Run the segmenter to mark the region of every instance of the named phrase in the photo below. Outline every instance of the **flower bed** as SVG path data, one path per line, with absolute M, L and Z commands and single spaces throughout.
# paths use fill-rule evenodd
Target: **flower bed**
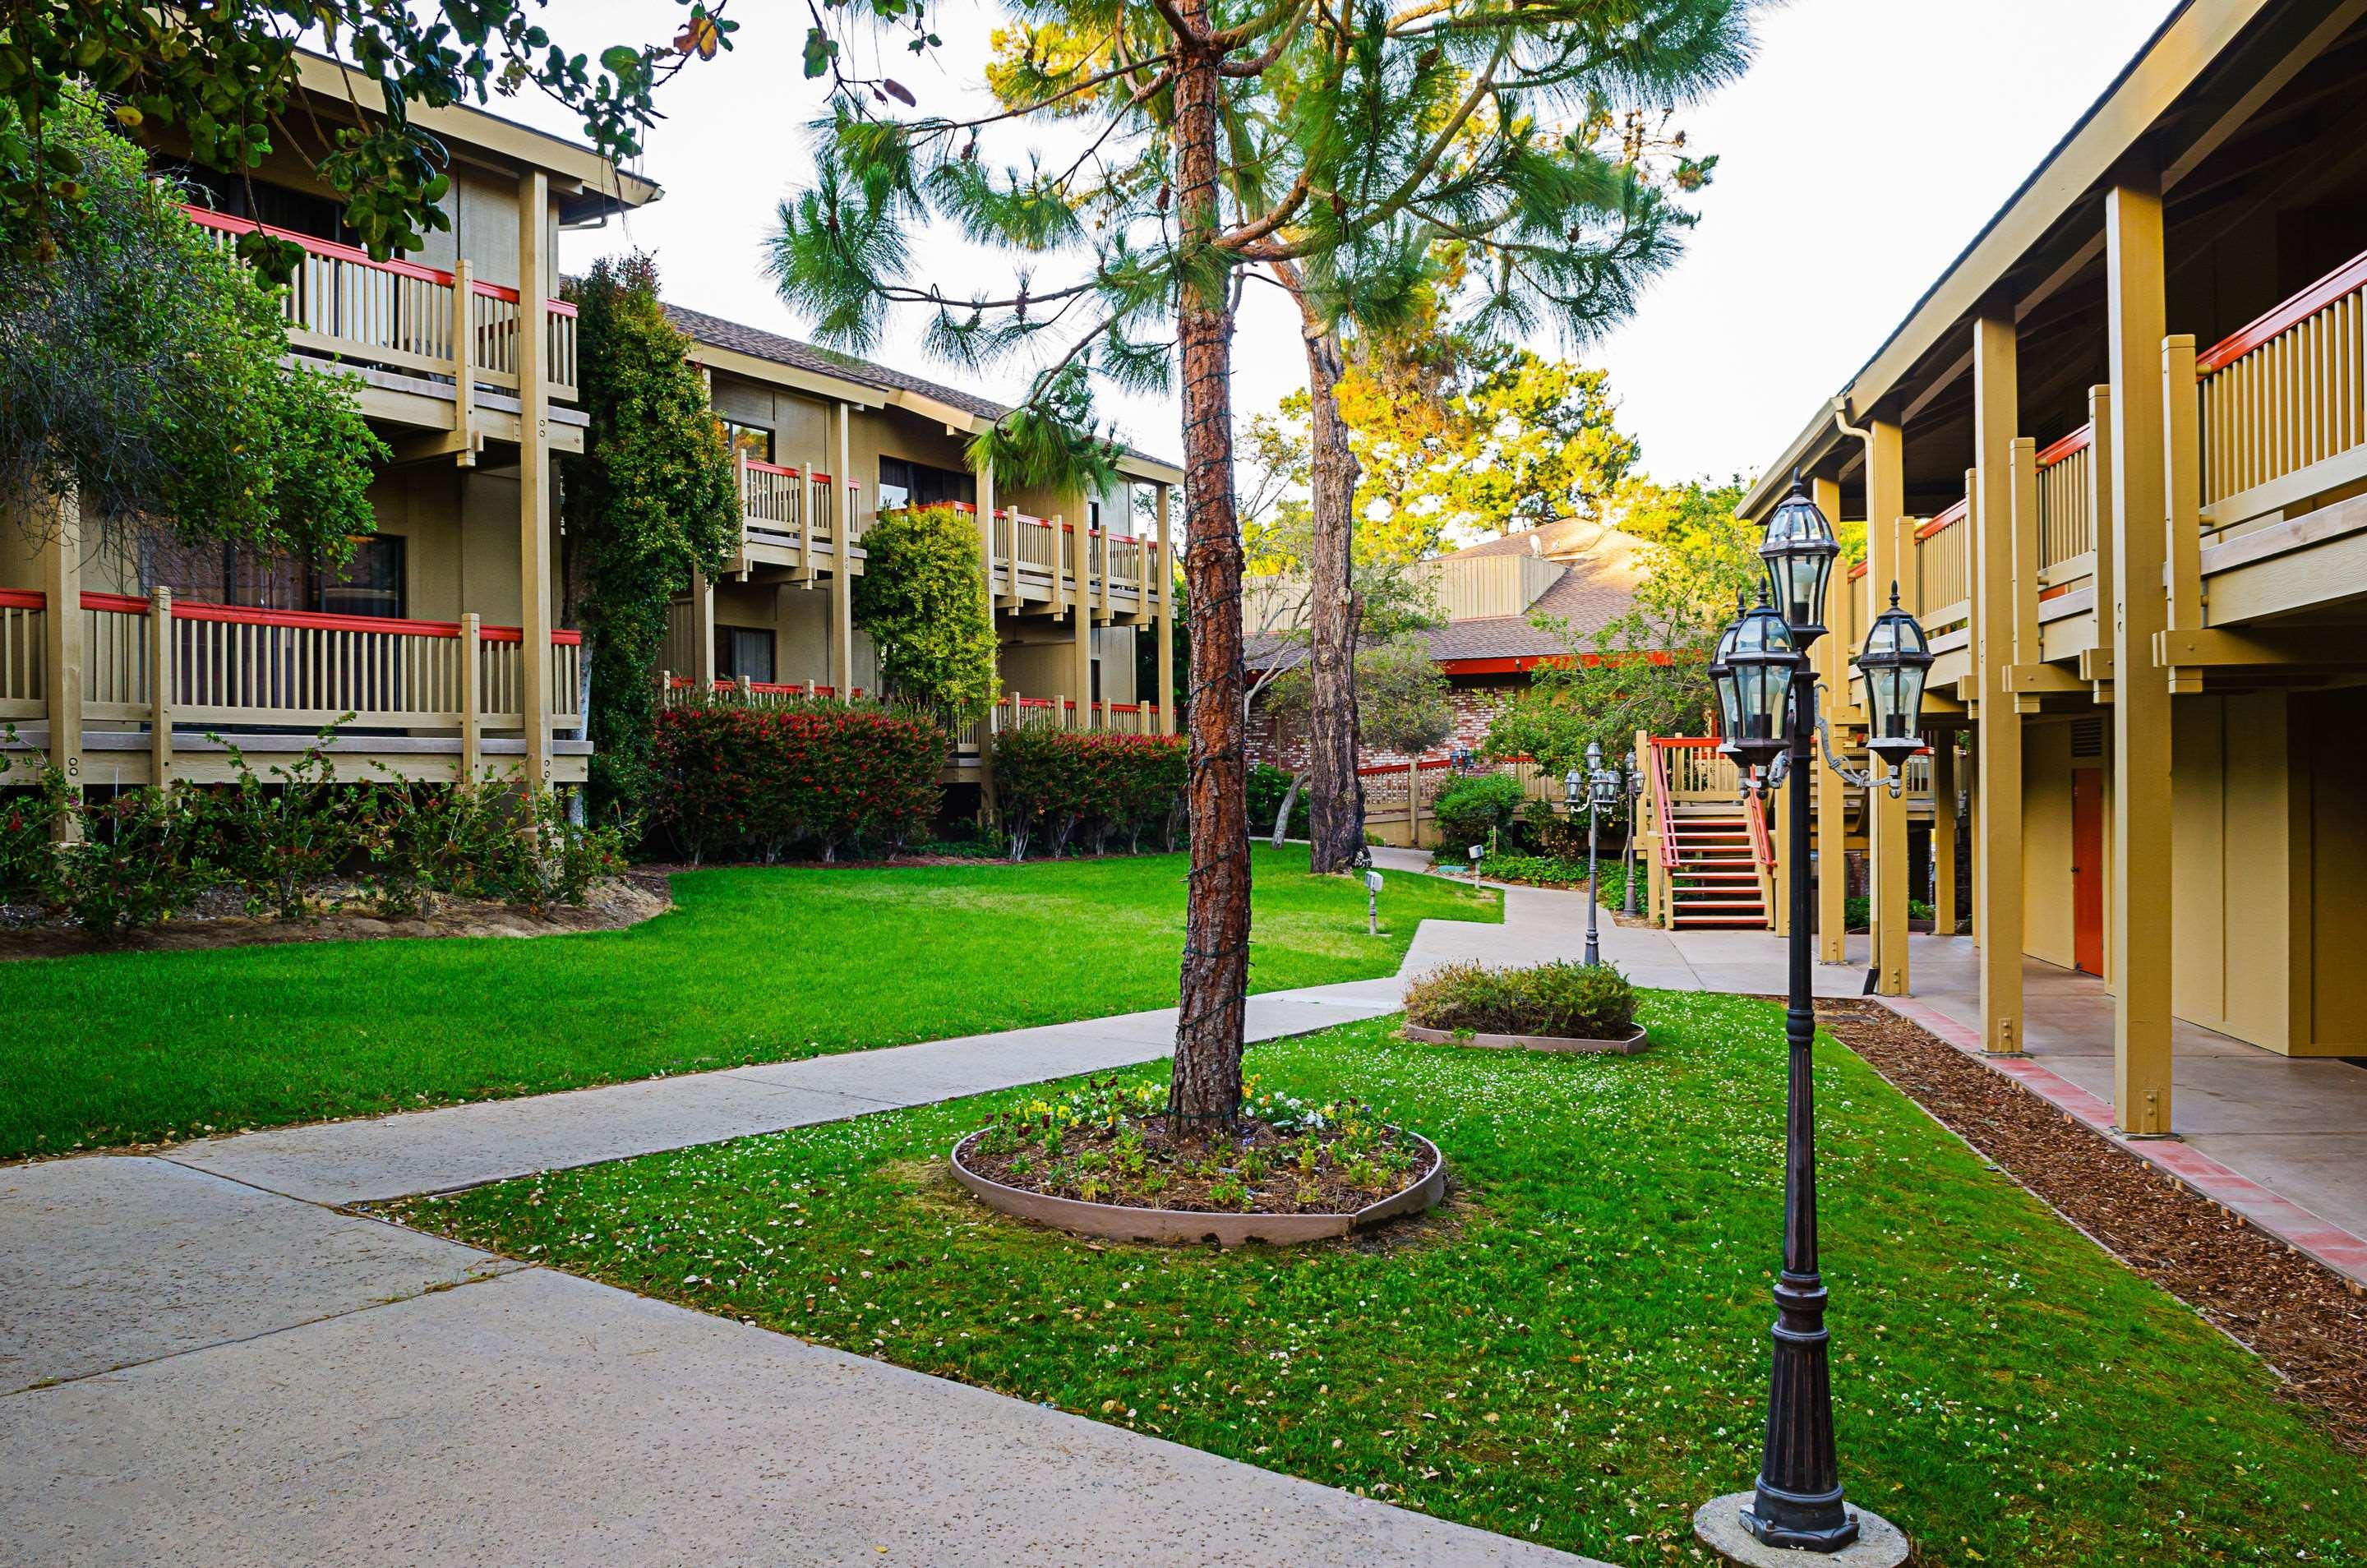
M 1421 1041 L 1551 1051 L 1633 1054 L 1648 1044 L 1645 1030 L 1636 1021 L 1637 993 L 1616 967 L 1557 962 L 1523 968 L 1491 968 L 1468 963 L 1447 965 L 1418 979 L 1405 992 L 1406 1036 Z
M 1084 1234 L 1139 1240 L 1298 1241 L 1335 1235 L 1433 1205 L 1444 1191 L 1444 1162 L 1429 1141 L 1389 1125 L 1373 1108 L 1350 1100 L 1314 1105 L 1284 1097 L 1251 1097 L 1232 1129 L 1206 1136 L 1180 1135 L 1166 1113 L 1166 1089 L 1155 1084 L 1120 1088 L 1116 1078 L 1093 1082 L 1059 1100 L 1038 1099 L 1004 1112 L 956 1145 L 952 1158 L 957 1179 L 1000 1212 Z

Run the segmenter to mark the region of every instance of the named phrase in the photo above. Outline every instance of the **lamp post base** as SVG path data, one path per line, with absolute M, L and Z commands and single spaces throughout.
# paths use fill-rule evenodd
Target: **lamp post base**
M 1830 1564 L 1835 1568 L 1900 1568 L 1909 1555 L 1909 1540 L 1897 1526 L 1866 1509 L 1852 1507 L 1849 1512 L 1855 1538 L 1837 1547 L 1764 1543 L 1746 1526 L 1745 1517 L 1756 1500 L 1756 1492 L 1745 1491 L 1714 1499 L 1698 1509 L 1693 1519 L 1695 1538 L 1721 1561 L 1743 1568 L 1802 1568 L 1810 1562 Z

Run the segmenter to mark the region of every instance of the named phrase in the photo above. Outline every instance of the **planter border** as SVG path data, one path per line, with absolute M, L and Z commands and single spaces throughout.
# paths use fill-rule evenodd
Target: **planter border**
M 1557 1036 L 1474 1032 L 1467 1035 L 1409 1024 L 1402 1025 L 1403 1037 L 1415 1042 L 1441 1044 L 1461 1044 L 1488 1049 L 1517 1049 L 1557 1054 L 1593 1054 L 1637 1055 L 1651 1047 L 1645 1025 L 1635 1023 L 1630 1033 L 1622 1039 L 1605 1040 Z
M 1077 1235 L 1104 1239 L 1155 1243 L 1214 1242 L 1229 1249 L 1251 1241 L 1285 1245 L 1341 1237 L 1400 1215 L 1423 1212 L 1436 1205 L 1444 1195 L 1446 1168 L 1443 1155 L 1428 1138 L 1402 1130 L 1432 1156 L 1429 1172 L 1411 1185 L 1349 1214 L 1268 1214 L 1142 1208 L 1070 1199 L 1009 1186 L 971 1170 L 962 1160 L 963 1150 L 985 1130 L 981 1129 L 965 1134 L 953 1147 L 948 1157 L 956 1179 L 988 1207 L 1008 1216 Z

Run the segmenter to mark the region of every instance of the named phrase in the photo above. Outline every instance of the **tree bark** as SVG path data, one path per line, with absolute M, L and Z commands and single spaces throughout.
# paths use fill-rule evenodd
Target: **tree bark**
M 1308 361 L 1310 400 L 1310 693 L 1308 755 L 1304 770 L 1309 795 L 1311 872 L 1345 874 L 1353 869 L 1365 839 L 1365 799 L 1358 764 L 1361 729 L 1353 675 L 1358 617 L 1353 581 L 1353 498 L 1360 473 L 1335 396 L 1344 368 L 1340 336 L 1306 300 L 1295 265 L 1276 265 L 1299 307 Z
M 1247 809 L 1241 594 L 1243 556 L 1234 494 L 1229 382 L 1232 320 L 1225 268 L 1211 244 L 1219 220 L 1217 140 L 1220 53 L 1198 41 L 1208 27 L 1208 0 L 1182 0 L 1173 132 L 1180 175 L 1181 266 L 1178 309 L 1187 540 L 1185 571 L 1190 609 L 1187 798 L 1191 835 L 1185 933 L 1170 1105 L 1180 1130 L 1198 1134 L 1230 1127 L 1240 1104 L 1251 919 L 1250 838 Z

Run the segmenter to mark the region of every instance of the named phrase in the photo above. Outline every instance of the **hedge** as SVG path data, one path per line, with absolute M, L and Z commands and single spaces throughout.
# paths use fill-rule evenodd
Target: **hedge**
M 1418 979 L 1404 992 L 1407 1021 L 1420 1027 L 1455 1032 L 1524 1034 L 1601 1040 L 1622 1038 L 1633 1025 L 1637 998 L 1631 985 L 1614 966 L 1554 962 L 1530 967 L 1497 969 L 1469 963 L 1446 965 Z
M 651 827 L 692 864 L 717 858 L 777 861 L 793 852 L 818 852 L 824 861 L 866 850 L 887 851 L 927 831 L 939 810 L 948 739 L 943 728 L 929 720 L 874 705 L 816 701 L 757 707 L 727 700 L 695 701 L 663 710 L 657 718 Z
M 1175 848 L 1182 822 L 1186 776 L 1184 739 L 1179 737 L 1020 728 L 996 735 L 991 761 L 994 786 L 1012 859 L 1022 860 L 1040 834 L 1055 857 L 1065 852 L 1081 832 L 1098 854 L 1114 836 L 1126 835 L 1129 850 L 1139 851 L 1145 829 L 1157 829 L 1166 849 Z

